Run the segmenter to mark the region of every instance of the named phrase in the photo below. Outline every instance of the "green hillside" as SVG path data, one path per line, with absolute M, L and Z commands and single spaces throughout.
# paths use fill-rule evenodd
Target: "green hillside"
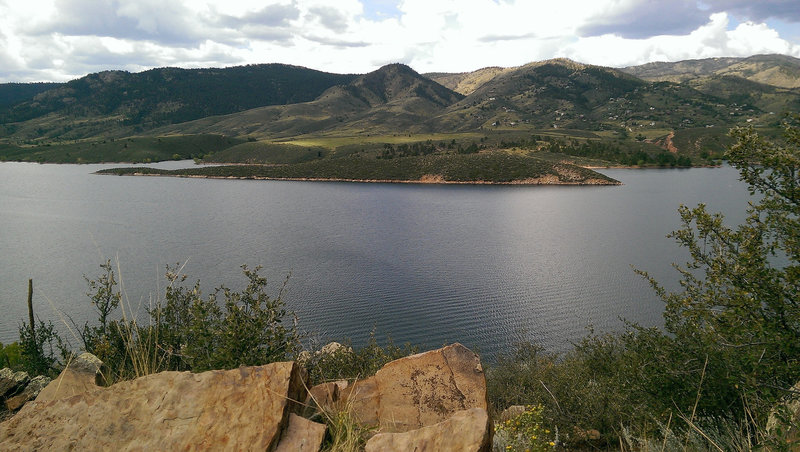
M 730 127 L 749 124 L 773 135 L 788 112 L 800 111 L 800 88 L 790 88 L 800 76 L 794 69 L 799 59 L 769 55 L 743 59 L 729 58 L 653 64 L 622 70 L 583 64 L 564 59 L 547 60 L 513 68 L 485 68 L 469 73 L 420 75 L 408 66 L 394 63 L 364 75 L 337 75 L 286 65 L 260 65 L 231 68 L 191 70 L 164 68 L 139 73 L 103 72 L 52 87 L 6 87 L 20 101 L 0 109 L 0 159 L 67 162 L 110 161 L 144 161 L 189 156 L 212 162 L 286 164 L 335 159 L 356 154 L 373 157 L 389 150 L 386 146 L 410 146 L 399 155 L 448 154 L 466 150 L 520 149 L 532 152 L 549 152 L 599 165 L 683 166 L 717 164 Z M 196 145 L 209 136 L 231 137 L 226 145 Z M 157 145 L 166 136 L 173 150 Z M 125 139 L 132 148 L 119 147 Z
M 4 83 L 0 85 L 0 109 L 9 107 L 19 103 L 32 100 L 38 94 L 62 85 L 58 83 Z
M 19 138 L 34 140 L 44 137 L 51 139 L 80 139 L 105 134 L 123 136 L 144 131 L 160 125 L 183 122 L 204 117 L 231 113 L 267 105 L 282 105 L 310 101 L 332 86 L 349 82 L 356 76 L 325 73 L 301 67 L 276 64 L 266 64 L 217 69 L 194 69 L 160 68 L 138 73 L 111 71 L 92 74 L 40 93 L 34 99 L 0 110 L 0 121 Z M 32 122 L 36 127 L 26 127 L 23 122 Z
M 733 76 L 768 85 L 784 88 L 800 88 L 800 59 L 785 55 L 774 55 L 756 55 L 744 58 L 714 58 L 673 62 L 656 62 L 624 68 L 621 70 L 648 81 L 659 81 L 684 82 L 700 77 L 717 76 Z
M 183 135 L 179 136 L 133 137 L 118 139 L 111 138 L 97 141 L 79 141 L 38 146 L 17 146 L 0 143 L 0 161 L 23 161 L 57 163 L 150 162 L 199 158 L 206 154 L 219 152 L 243 142 L 241 138 L 234 138 L 217 135 Z

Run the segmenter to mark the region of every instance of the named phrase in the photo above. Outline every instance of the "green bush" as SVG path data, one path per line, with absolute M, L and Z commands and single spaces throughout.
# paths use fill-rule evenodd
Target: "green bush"
M 542 404 L 545 422 L 559 428 L 565 441 L 583 442 L 581 433 L 595 428 L 602 434 L 597 442 L 608 444 L 662 435 L 665 445 L 669 439 L 664 432 L 685 432 L 701 443 L 722 424 L 735 442 L 770 443 L 764 427 L 769 413 L 800 379 L 800 182 L 800 128 L 796 123 L 787 126 L 783 142 L 766 141 L 751 128 L 732 131 L 736 142 L 726 155 L 756 197 L 743 224 L 733 228 L 724 225 L 722 215 L 707 212 L 704 205 L 680 208 L 682 227 L 670 235 L 689 251 L 690 261 L 677 268 L 681 277 L 679 291 L 669 292 L 643 272 L 665 303 L 665 330 L 628 325 L 625 334 L 587 337 L 564 356 L 549 355 L 532 344 L 522 344 L 487 371 L 490 399 L 496 410 L 515 404 Z
M 348 341 L 344 341 L 344 346 L 330 353 L 318 350 L 308 354 L 308 358 L 304 360 L 304 364 L 309 373 L 310 380 L 315 384 L 327 381 L 331 381 L 344 379 L 348 380 L 361 379 L 374 375 L 379 369 L 389 362 L 418 352 L 418 348 L 407 343 L 402 346 L 395 345 L 391 338 L 387 338 L 386 345 L 380 346 L 373 331 L 370 335 L 368 343 L 362 348 L 353 350 Z
M 46 375 L 51 377 L 57 375 L 61 367 L 60 357 L 64 358 L 68 354 L 66 346 L 56 331 L 52 322 L 45 323 L 40 321 L 34 332 L 28 325 L 20 324 L 19 329 L 19 340 L 20 367 L 31 376 Z
M 21 352 L 20 347 L 18 342 L 13 342 L 6 345 L 0 344 L 0 367 L 16 368 L 20 365 L 21 361 Z
M 267 279 L 259 275 L 260 266 L 252 270 L 245 266 L 241 266 L 248 283 L 241 292 L 218 286 L 207 298 L 203 298 L 199 282 L 190 287 L 184 285 L 187 275 L 181 275 L 177 268 L 168 267 L 166 274 L 168 284 L 162 301 L 149 312 L 149 324 L 143 325 L 125 312 L 112 265 L 108 261 L 101 266 L 102 273 L 96 280 L 88 280 L 90 290 L 88 294 L 98 312 L 99 320 L 96 326 L 85 325 L 80 330 L 84 348 L 104 361 L 110 370 L 109 381 L 131 378 L 163 370 L 189 370 L 197 372 L 212 369 L 229 369 L 244 365 L 259 365 L 292 358 L 298 350 L 300 337 L 293 314 L 287 310 L 282 299 L 283 288 L 275 298 L 267 294 Z M 122 319 L 109 320 L 111 315 L 121 306 Z

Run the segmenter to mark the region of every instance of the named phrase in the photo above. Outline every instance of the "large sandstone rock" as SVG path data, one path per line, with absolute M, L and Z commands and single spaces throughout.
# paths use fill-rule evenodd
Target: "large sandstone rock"
M 469 410 L 458 411 L 447 420 L 425 427 L 401 433 L 378 433 L 367 441 L 365 450 L 367 452 L 403 451 L 428 452 L 476 452 L 489 451 L 491 447 L 491 440 L 489 418 L 486 410 L 481 408 L 473 408 Z
M 326 425 L 314 422 L 299 416 L 291 412 L 287 429 L 282 436 L 275 452 L 315 452 L 319 451 L 326 431 Z
M 36 398 L 36 402 L 45 402 L 60 398 L 65 398 L 88 391 L 96 390 L 103 382 L 103 377 L 101 371 L 103 367 L 103 362 L 95 356 L 89 353 L 84 353 L 73 359 L 57 378 L 52 381 L 49 385 L 42 390 Z
M 225 371 L 212 371 L 196 374 L 185 372 L 164 372 L 63 398 L 26 404 L 16 416 L 0 425 L 0 442 L 6 450 L 104 450 L 127 451 L 169 450 L 273 450 L 288 420 L 288 414 L 300 408 L 296 402 L 304 398 L 305 372 L 292 361 Z
M 308 394 L 305 403 L 304 415 L 310 417 L 315 413 L 319 411 L 336 407 L 342 397 L 342 393 L 349 384 L 346 380 L 338 380 L 319 384 L 314 386 L 308 390 Z
M 487 410 L 488 405 L 484 372 L 477 355 L 462 345 L 457 343 L 440 349 L 399 359 L 387 364 L 372 377 L 358 382 L 341 391 L 345 404 L 351 407 L 362 424 L 379 426 L 382 432 L 401 432 L 435 424 L 447 419 L 458 411 L 476 408 Z

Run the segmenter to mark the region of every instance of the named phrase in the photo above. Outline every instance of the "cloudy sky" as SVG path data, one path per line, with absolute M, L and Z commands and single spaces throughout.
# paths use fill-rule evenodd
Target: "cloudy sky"
M 463 72 L 490 66 L 513 66 L 555 57 L 566 57 L 580 62 L 618 67 L 654 61 L 672 61 L 720 56 L 746 56 L 762 53 L 778 53 L 800 57 L 800 1 L 794 0 L 330 0 L 0 0 L 0 82 L 25 81 L 64 81 L 102 70 L 119 69 L 136 72 L 159 66 L 214 67 L 273 62 L 293 64 L 336 73 L 365 73 L 391 62 L 404 62 L 420 72 Z

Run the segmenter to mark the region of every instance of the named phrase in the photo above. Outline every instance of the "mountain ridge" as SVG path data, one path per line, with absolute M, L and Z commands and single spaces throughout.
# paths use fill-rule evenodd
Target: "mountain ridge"
M 786 56 L 763 55 L 742 59 L 710 59 L 668 64 L 653 63 L 637 69 L 648 77 L 685 77 L 681 82 L 642 79 L 631 68 L 616 69 L 557 58 L 510 68 L 489 67 L 471 73 L 422 75 L 402 63 L 389 64 L 367 74 L 330 74 L 299 67 L 278 64 L 190 70 L 161 68 L 134 74 L 120 71 L 104 71 L 46 89 L 40 86 L 18 96 L 30 97 L 9 107 L 0 107 L 0 159 L 37 154 L 51 160 L 56 149 L 40 152 L 41 146 L 62 146 L 65 153 L 81 152 L 81 158 L 108 160 L 95 154 L 102 149 L 115 148 L 105 141 L 125 138 L 198 136 L 197 143 L 210 143 L 174 155 L 200 156 L 223 151 L 228 142 L 214 136 L 233 137 L 226 155 L 249 161 L 281 163 L 366 151 L 390 156 L 434 152 L 477 151 L 516 143 L 534 151 L 546 148 L 562 153 L 566 146 L 587 156 L 611 156 L 619 162 L 653 162 L 657 153 L 675 149 L 710 162 L 724 150 L 728 128 L 746 124 L 777 131 L 786 112 L 800 111 L 800 89 L 764 83 L 765 75 L 781 73 L 784 86 L 800 82 L 800 60 Z M 97 150 L 89 156 L 81 146 L 85 141 Z M 416 147 L 399 150 L 390 147 L 404 142 Z M 135 159 L 146 154 L 116 151 Z M 553 147 L 550 137 L 567 140 Z M 163 158 L 163 149 L 149 158 Z M 146 147 L 147 139 L 134 143 Z

